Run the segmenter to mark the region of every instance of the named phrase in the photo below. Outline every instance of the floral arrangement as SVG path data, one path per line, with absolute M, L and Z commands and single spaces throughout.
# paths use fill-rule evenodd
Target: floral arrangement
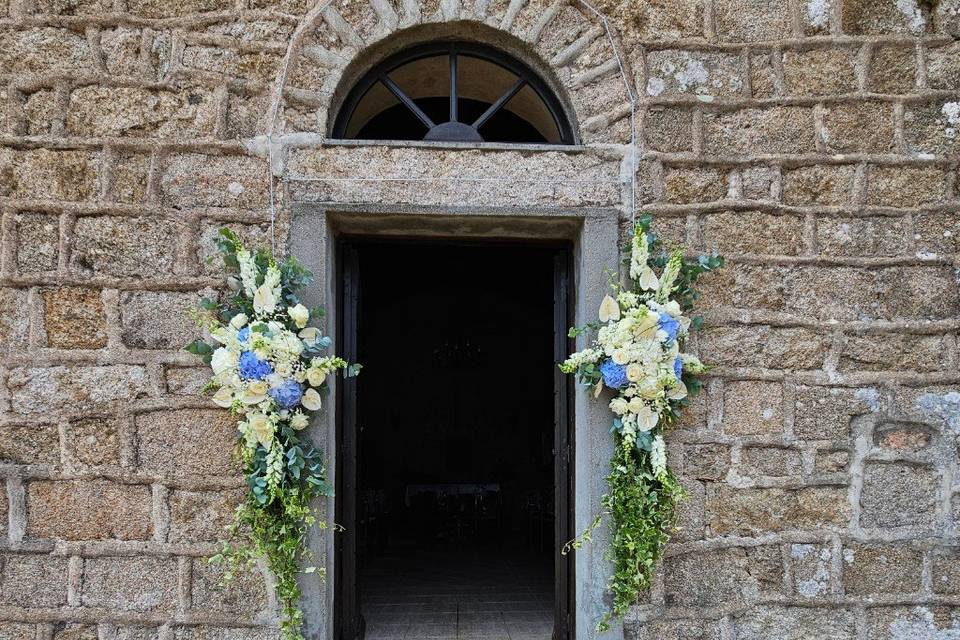
M 707 370 L 697 357 L 683 351 L 690 331 L 701 327 L 703 319 L 686 317 L 698 295 L 691 287 L 700 274 L 722 267 L 723 258 L 715 254 L 688 261 L 680 249 L 664 255 L 654 234 L 650 232 L 651 218 L 644 216 L 635 227 L 630 249 L 628 288 L 612 281 L 613 296 L 608 294 L 601 303 L 598 322 L 569 331 L 572 338 L 588 330 L 596 330 L 596 337 L 590 347 L 573 354 L 559 366 L 564 373 L 575 375 L 599 397 L 605 387 L 615 392 L 609 404 L 614 416 L 611 429 L 617 443 L 607 479 L 608 493 L 602 498 L 602 509 L 612 519 L 611 559 L 615 568 L 608 585 L 613 598 L 613 607 L 598 624 L 598 630 L 607 630 L 611 617 L 622 617 L 643 591 L 649 587 L 653 569 L 675 525 L 676 504 L 686 495 L 668 465 L 664 433 L 676 422 L 682 409 L 700 389 L 699 375 Z M 601 522 L 599 515 L 590 528 L 567 546 L 565 552 L 582 545 Z
M 282 607 L 281 633 L 284 640 L 301 640 L 302 614 L 299 607 L 301 593 L 297 581 L 300 559 L 304 556 L 306 529 L 318 523 L 310 508 L 312 499 L 333 494 L 327 479 L 322 453 L 300 435 L 320 406 L 331 375 L 342 369 L 350 376 L 359 372 L 359 365 L 348 366 L 342 358 L 325 354 L 332 341 L 310 322 L 324 314 L 321 308 L 309 310 L 300 302 L 297 292 L 313 278 L 292 256 L 279 263 L 268 249 L 250 252 L 229 229 L 221 229 L 217 244 L 230 275 L 226 280 L 232 294 L 220 303 L 205 298 L 195 318 L 208 331 L 213 343 L 198 340 L 185 347 L 212 367 L 213 377 L 206 389 L 215 404 L 228 409 L 238 417 L 238 448 L 248 490 L 230 528 L 231 539 L 211 561 L 226 564 L 225 578 L 230 580 L 236 567 L 265 558 L 276 577 L 276 592 Z M 246 541 L 235 542 L 242 533 Z

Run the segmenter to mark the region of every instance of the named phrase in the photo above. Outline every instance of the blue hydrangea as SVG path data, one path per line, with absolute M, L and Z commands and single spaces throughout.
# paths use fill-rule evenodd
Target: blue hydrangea
M 247 342 L 250 336 L 251 331 L 248 325 L 247 327 L 244 327 L 238 332 L 237 337 L 240 342 Z
M 273 369 L 268 361 L 259 359 L 252 351 L 245 351 L 241 353 L 239 361 L 239 371 L 241 378 L 248 379 L 260 380 L 273 373 Z
M 676 377 L 679 382 L 681 380 L 682 372 L 682 361 L 680 357 L 676 357 L 673 365 L 673 369 Z
M 614 362 L 609 359 L 601 364 L 600 371 L 605 385 L 610 388 L 619 389 L 628 385 L 628 381 L 625 367 Z
M 658 328 L 668 334 L 667 343 L 673 342 L 677 337 L 680 327 L 679 321 L 666 313 L 661 313 L 658 322 Z
M 276 402 L 281 409 L 292 409 L 298 405 L 303 393 L 303 387 L 293 379 L 287 379 L 279 385 L 271 388 L 268 393 Z

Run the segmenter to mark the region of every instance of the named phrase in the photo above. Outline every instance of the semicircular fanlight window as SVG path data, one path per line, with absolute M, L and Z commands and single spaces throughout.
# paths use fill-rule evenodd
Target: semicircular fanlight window
M 372 69 L 349 93 L 334 124 L 333 137 L 366 140 L 417 140 L 559 144 L 573 144 L 573 134 L 559 101 L 540 78 L 521 62 L 499 51 L 473 43 L 439 42 L 413 48 L 390 57 Z

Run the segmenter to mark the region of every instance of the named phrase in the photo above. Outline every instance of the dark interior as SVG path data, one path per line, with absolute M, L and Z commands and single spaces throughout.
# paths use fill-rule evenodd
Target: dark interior
M 456 570 L 457 589 L 469 589 L 472 582 L 522 581 L 529 576 L 552 615 L 554 537 L 553 272 L 554 249 L 525 246 L 358 243 L 360 277 L 358 355 L 365 368 L 358 380 L 358 547 L 361 607 L 369 619 L 372 605 L 413 593 L 419 588 L 447 589 L 444 565 Z M 488 575 L 488 570 L 504 560 L 510 577 Z

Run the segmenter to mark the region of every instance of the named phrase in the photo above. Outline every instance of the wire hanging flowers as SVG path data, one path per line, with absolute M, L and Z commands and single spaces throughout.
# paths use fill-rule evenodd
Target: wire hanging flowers
M 630 243 L 629 286 L 613 283 L 611 293 L 604 297 L 598 312 L 599 322 L 570 330 L 571 338 L 595 329 L 597 335 L 589 347 L 571 355 L 559 368 L 565 373 L 575 375 L 599 397 L 606 388 L 616 393 L 608 404 L 614 415 L 610 429 L 617 443 L 607 478 L 608 492 L 601 500 L 603 513 L 611 518 L 611 550 L 615 568 L 608 585 L 613 597 L 613 608 L 598 622 L 598 630 L 606 630 L 612 617 L 622 617 L 643 591 L 649 588 L 652 572 L 674 527 L 676 506 L 685 494 L 668 464 L 664 434 L 674 424 L 691 396 L 700 390 L 699 375 L 707 370 L 696 356 L 684 351 L 689 332 L 700 327 L 703 319 L 687 317 L 698 294 L 691 288 L 700 275 L 723 266 L 723 258 L 715 254 L 688 261 L 679 248 L 668 255 L 659 254 L 659 241 L 650 231 L 651 218 L 645 215 L 638 220 Z M 582 547 L 602 520 L 599 515 L 589 529 L 567 545 L 563 553 Z
M 327 391 L 331 375 L 343 370 L 347 376 L 357 375 L 361 366 L 326 353 L 332 341 L 317 328 L 308 326 L 311 319 L 322 317 L 322 309 L 308 310 L 300 301 L 297 293 L 313 279 L 293 256 L 279 263 L 267 248 L 251 253 L 229 229 L 222 229 L 217 243 L 227 269 L 235 274 L 227 278 L 232 294 L 220 303 L 205 298 L 197 315 L 198 323 L 210 333 L 211 344 L 199 339 L 185 348 L 200 357 L 212 368 L 213 376 L 206 388 L 215 404 L 237 415 L 238 448 L 248 490 L 245 501 L 237 508 L 229 540 L 211 561 L 226 563 L 228 577 L 236 567 L 264 557 L 276 577 L 276 593 L 282 608 L 281 633 L 284 640 L 302 640 L 302 613 L 299 608 L 301 592 L 296 579 L 305 553 L 306 532 L 312 526 L 326 527 L 314 517 L 310 503 L 316 498 L 332 495 L 322 453 L 301 434 L 314 414 L 322 408 L 321 394 Z

